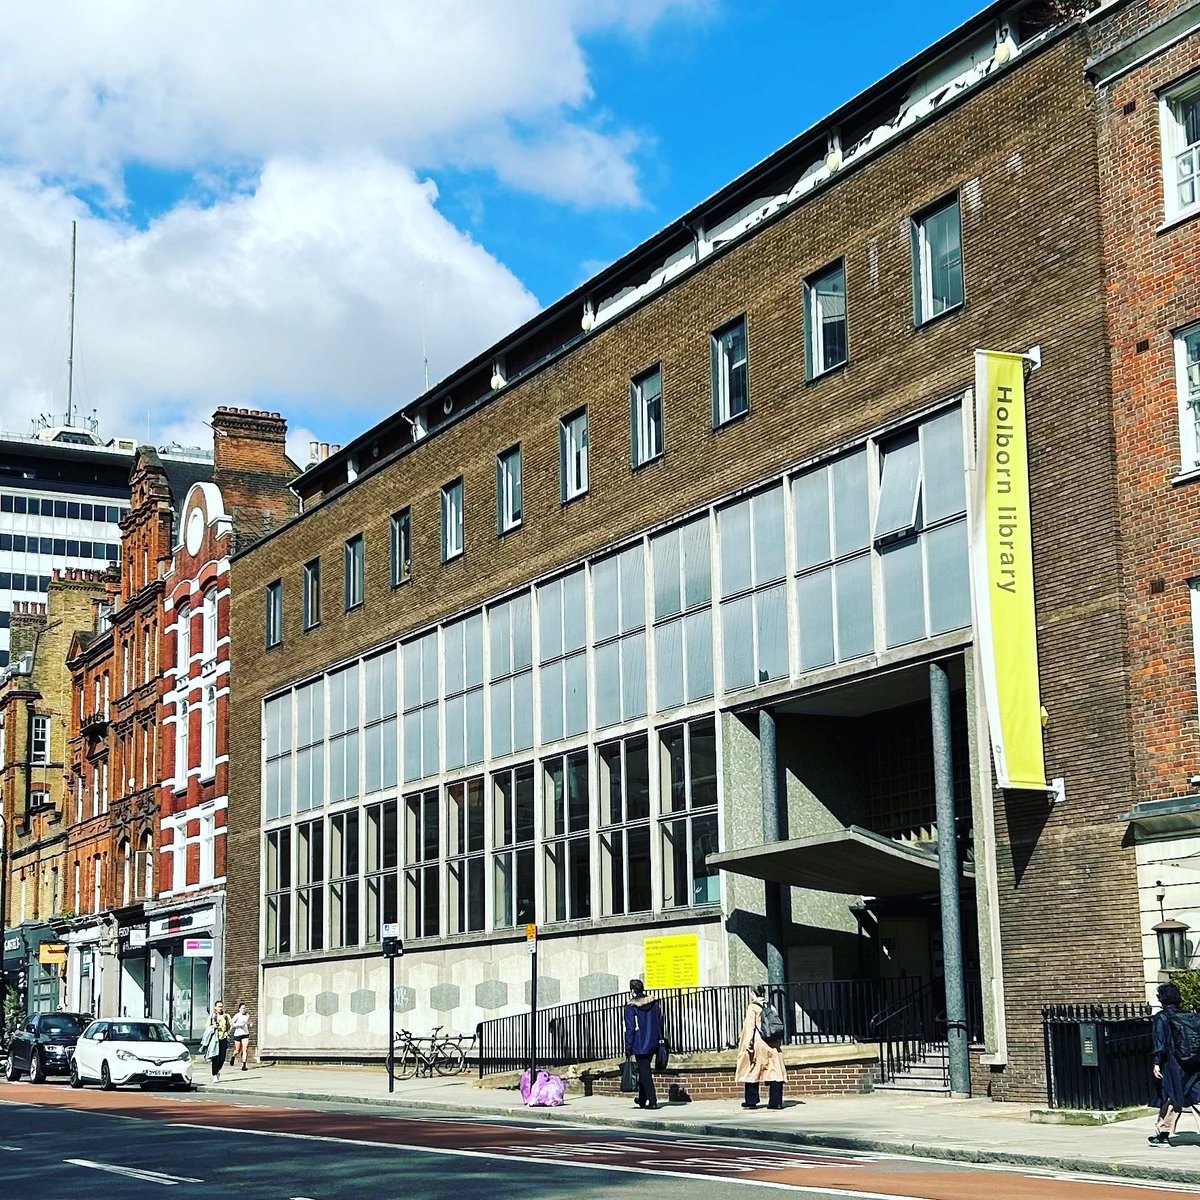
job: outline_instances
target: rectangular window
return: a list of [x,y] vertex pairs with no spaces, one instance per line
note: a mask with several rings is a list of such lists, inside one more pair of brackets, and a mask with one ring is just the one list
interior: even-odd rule
[[200,763],[201,777],[206,780],[211,780],[215,773],[217,717],[217,694],[215,686],[210,684],[203,688],[201,699],[202,704],[201,715],[201,746]]
[[542,742],[550,742],[585,732],[587,725],[587,659],[585,645],[585,605],[584,570],[579,569],[542,585],[537,588],[540,644],[541,725]]
[[318,819],[298,824],[296,828],[297,835],[295,948],[300,951],[324,949],[324,819]]
[[482,931],[485,923],[484,900],[485,883],[484,872],[484,779],[480,777],[449,785],[446,789],[447,815],[447,839],[450,933]]
[[364,793],[369,794],[394,788],[397,782],[398,770],[397,669],[397,652],[394,648],[364,660]]
[[329,822],[330,856],[330,943],[332,948],[360,945],[359,909],[360,865],[359,836],[359,814],[357,809],[333,815]]
[[588,422],[586,406],[560,420],[560,500],[565,503],[587,492],[589,485],[588,458]]
[[650,911],[652,906],[651,883],[650,776],[648,741],[645,733],[598,747],[600,821],[601,915],[617,915]]
[[1182,86],[1165,95],[1161,103],[1160,116],[1163,147],[1164,206],[1167,220],[1174,219],[1191,211],[1200,203],[1200,80],[1193,78]]
[[[200,815],[199,824],[199,872],[198,881],[202,886],[211,884],[215,877],[215,851],[216,837],[215,814],[209,813]],[[138,853],[142,861],[141,877],[143,881],[143,896],[151,896],[153,852],[150,848]]]
[[1181,454],[1181,470],[1185,472],[1200,468],[1200,323],[1178,332],[1174,337]]
[[656,672],[655,677],[656,707],[660,711],[713,696],[713,636],[709,520],[705,516],[652,538]]
[[[292,946],[291,935],[292,829],[285,828],[267,833],[265,865],[266,917],[266,951],[268,955],[290,953]],[[182,886],[178,868],[185,855],[176,853],[177,886]],[[182,837],[181,832],[177,830],[175,836]]]
[[500,535],[520,526],[522,522],[522,462],[520,445],[516,445],[497,456],[497,528]]
[[631,423],[631,462],[635,468],[660,456],[663,452],[663,425],[661,369],[656,366],[633,378],[630,385]]
[[181,792],[186,789],[189,764],[190,708],[186,700],[179,700],[176,705],[175,738],[175,765],[174,791]]
[[806,356],[806,377],[810,380],[847,363],[847,326],[845,267],[844,260],[806,279],[803,288]]
[[[217,589],[213,587],[206,591],[203,598],[202,617],[202,662],[210,666],[215,663],[218,635],[218,610]],[[151,675],[150,649],[153,641],[150,630],[147,628],[144,644],[144,678],[149,679]]]
[[391,515],[390,524],[389,548],[390,552],[390,576],[391,586],[395,587],[409,581],[411,577],[411,511],[407,507]]
[[302,617],[304,630],[309,630],[319,625],[321,617],[320,574],[320,559],[316,558],[305,564],[302,570]]
[[436,788],[405,797],[406,827],[405,850],[405,900],[406,936],[410,938],[437,937],[440,932],[440,874],[438,816],[439,793]]
[[322,807],[325,801],[325,689],[323,677],[297,689],[295,693],[295,731],[296,755],[295,808],[298,813]]
[[484,740],[483,653],[483,618],[481,612],[443,627],[443,658],[445,674],[445,769],[450,770],[482,761]]
[[365,858],[366,890],[366,934],[363,942],[370,944],[381,942],[383,925],[398,923],[398,845],[397,804],[394,799],[366,807],[366,827]]
[[441,557],[443,564],[464,553],[463,480],[460,478],[445,485],[441,490]]
[[329,725],[328,749],[329,769],[329,801],[335,803],[357,797],[359,793],[359,746],[360,712],[359,665],[355,663],[328,676]]
[[344,547],[344,607],[348,611],[362,604],[364,597],[364,549],[363,534],[358,534],[346,541]]
[[778,486],[718,511],[721,576],[721,618],[725,690],[734,690],[788,677],[789,669],[785,566],[783,487]]
[[597,725],[602,727],[646,715],[646,656],[643,547],[640,543],[598,562],[592,567],[595,700]]
[[403,662],[403,719],[404,781],[409,782],[436,774],[439,768],[438,679],[438,635],[436,629],[402,646]]
[[[267,584],[265,591],[265,644],[268,649],[280,644],[282,640],[282,584],[280,579]],[[181,641],[186,649],[186,637],[181,633]]]
[[532,602],[530,591],[524,591],[506,601],[492,606],[487,612],[490,643],[489,680],[491,755],[496,758],[532,748],[533,742]]
[[30,760],[33,764],[48,764],[50,760],[50,750],[49,746],[50,732],[50,717],[45,715],[35,715],[32,720],[32,742]]
[[749,411],[747,335],[745,318],[741,317],[710,335],[712,390],[712,422],[715,429]]
[[716,736],[712,717],[660,731],[660,782],[661,807],[659,820],[663,866],[664,908],[717,904],[721,898],[717,869],[708,865],[707,856],[718,850]]
[[[263,781],[263,808],[265,820],[270,821],[292,814],[292,692],[283,695],[266,701],[263,712],[265,755]],[[186,717],[186,705],[181,708]],[[183,742],[186,748],[186,735]]]
[[543,920],[562,921],[584,919],[591,917],[590,848],[589,842],[590,812],[587,750],[582,750],[556,757],[544,762],[543,805],[546,866]]
[[536,922],[534,898],[535,892],[534,835],[535,822],[534,769],[531,763],[492,774],[492,815],[494,924],[499,929]]
[[920,325],[962,304],[964,297],[959,201],[956,195],[917,214],[911,221],[914,324]]

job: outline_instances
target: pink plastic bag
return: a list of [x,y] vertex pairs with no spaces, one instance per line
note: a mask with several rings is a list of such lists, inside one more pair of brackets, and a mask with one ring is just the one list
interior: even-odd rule
[[527,1068],[521,1075],[519,1087],[520,1093],[523,1103],[528,1104],[531,1090],[530,1072]]
[[547,1107],[560,1106],[564,1103],[565,1085],[562,1078],[544,1071],[538,1071],[536,1083],[527,1089],[528,1071],[522,1076],[522,1094],[527,1107],[543,1106]]

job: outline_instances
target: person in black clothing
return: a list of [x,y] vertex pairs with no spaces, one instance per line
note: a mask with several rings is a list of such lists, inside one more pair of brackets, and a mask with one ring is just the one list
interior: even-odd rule
[[1200,1071],[1183,1067],[1174,1053],[1170,1023],[1172,1011],[1179,1013],[1181,1009],[1181,994],[1176,984],[1168,982],[1160,985],[1157,990],[1157,997],[1162,1007],[1152,1020],[1153,1073],[1158,1083],[1160,1109],[1154,1132],[1148,1140],[1151,1145],[1160,1146],[1170,1145],[1169,1139],[1174,1133],[1179,1117],[1184,1109],[1192,1109],[1194,1113],[1200,1101]]
[[657,1096],[652,1074],[651,1063],[663,1034],[662,1014],[658,1001],[647,996],[642,980],[633,978],[630,982],[631,999],[624,1007],[625,1046],[627,1055],[633,1055],[636,1060],[638,1077],[637,1108],[657,1109]]

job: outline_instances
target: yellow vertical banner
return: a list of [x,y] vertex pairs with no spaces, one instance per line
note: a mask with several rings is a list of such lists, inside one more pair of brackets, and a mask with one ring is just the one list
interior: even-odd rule
[[1036,632],[1027,429],[1024,384],[1025,356],[981,350],[975,351],[976,471],[971,552],[978,659],[985,695],[997,782],[1003,788],[1046,790]]

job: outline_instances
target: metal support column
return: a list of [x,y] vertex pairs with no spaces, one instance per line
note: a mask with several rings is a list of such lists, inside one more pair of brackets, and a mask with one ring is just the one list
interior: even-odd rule
[[959,874],[954,790],[949,680],[944,664],[930,663],[930,700],[938,841],[938,855],[949,1073],[951,1095],[957,1098],[970,1097],[970,1079],[960,912]]
[[[760,752],[763,842],[768,845],[780,839],[779,803],[779,778],[775,719],[772,710],[764,708],[758,712]],[[774,989],[784,984],[783,923],[785,885],[767,881],[765,885],[765,930],[767,983]]]

